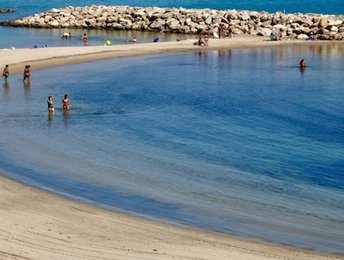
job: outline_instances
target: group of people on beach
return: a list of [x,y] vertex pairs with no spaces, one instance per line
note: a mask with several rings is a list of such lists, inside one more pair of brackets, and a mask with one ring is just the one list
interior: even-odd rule
[[[30,65],[25,65],[23,75],[23,81],[25,82],[30,81],[30,77],[31,73],[30,71],[31,67]],[[3,70],[3,76],[6,83],[9,79],[10,75],[9,69],[9,65],[5,65],[5,68]]]
[[[62,110],[64,110],[65,111],[70,109],[70,103],[69,98],[67,94],[65,94],[61,102],[61,106]],[[50,113],[54,113],[55,109],[54,110],[53,98],[52,96],[48,96],[47,102],[48,108],[48,112]]]

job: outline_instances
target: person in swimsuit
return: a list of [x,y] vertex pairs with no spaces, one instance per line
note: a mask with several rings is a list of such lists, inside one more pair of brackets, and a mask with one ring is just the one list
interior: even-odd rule
[[88,45],[88,37],[86,33],[84,33],[81,37],[81,38],[85,47],[86,46]]
[[69,110],[70,108],[70,103],[68,97],[68,96],[66,93],[61,103],[61,106],[63,110]]
[[49,113],[54,113],[53,99],[52,96],[48,96],[47,105],[48,105],[48,109]]
[[306,63],[304,59],[302,58],[300,62],[299,61],[299,66],[301,69],[306,68]]
[[9,65],[6,65],[3,71],[3,76],[5,81],[7,81],[9,77]]
[[25,79],[30,80],[30,67],[32,66],[28,65],[25,65],[23,76],[23,81],[27,80]]

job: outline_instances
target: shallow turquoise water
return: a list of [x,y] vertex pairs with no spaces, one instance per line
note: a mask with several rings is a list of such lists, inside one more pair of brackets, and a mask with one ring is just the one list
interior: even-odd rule
[[[22,86],[21,75],[12,75],[9,86],[2,86],[0,98],[0,171],[15,179],[100,206],[162,220],[271,241],[343,253],[344,236],[341,231],[344,223],[344,110],[342,103],[344,96],[343,82],[344,48],[339,45],[310,47],[288,47],[213,51],[120,59],[34,71],[30,88]],[[59,109],[59,103],[66,92],[71,97],[72,109],[67,115]],[[55,116],[49,116],[46,107],[47,95],[54,95],[56,110]],[[301,72],[296,65],[301,57],[305,58],[310,67]]]

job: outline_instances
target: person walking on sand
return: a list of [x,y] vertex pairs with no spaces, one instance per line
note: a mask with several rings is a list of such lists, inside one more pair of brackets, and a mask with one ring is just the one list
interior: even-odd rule
[[23,74],[23,80],[25,83],[26,79],[28,81],[30,81],[30,70],[31,66],[29,65],[25,65],[24,71]]
[[65,94],[63,99],[61,103],[61,106],[63,110],[69,110],[70,108],[70,104],[69,99],[67,94]]
[[306,68],[306,63],[304,59],[302,58],[300,62],[299,63],[299,67],[302,68]]
[[47,104],[48,106],[48,112],[50,113],[54,113],[53,99],[52,96],[48,96]]
[[7,81],[9,78],[9,65],[5,65],[5,67],[3,71],[3,76],[5,81]]

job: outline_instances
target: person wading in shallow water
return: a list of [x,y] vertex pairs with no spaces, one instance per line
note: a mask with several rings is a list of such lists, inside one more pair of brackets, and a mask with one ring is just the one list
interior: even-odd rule
[[29,65],[25,65],[23,76],[23,80],[25,83],[26,79],[28,81],[30,81],[30,70],[31,66]]
[[69,99],[67,94],[65,94],[63,99],[61,103],[61,106],[63,110],[69,110],[70,108],[70,104]]
[[85,47],[86,46],[88,45],[88,37],[86,33],[84,33],[81,37],[81,38]]
[[54,113],[53,99],[52,96],[48,96],[47,104],[48,106],[48,112],[50,113]]
[[306,68],[306,63],[304,59],[302,58],[300,62],[299,63],[299,67],[302,68]]
[[3,71],[3,76],[5,81],[7,81],[9,78],[9,65],[6,65]]

